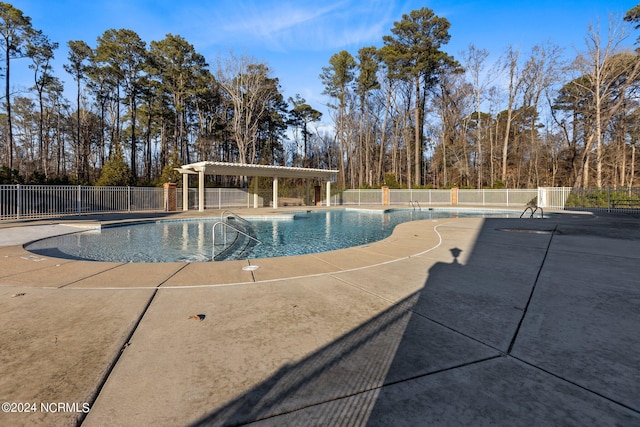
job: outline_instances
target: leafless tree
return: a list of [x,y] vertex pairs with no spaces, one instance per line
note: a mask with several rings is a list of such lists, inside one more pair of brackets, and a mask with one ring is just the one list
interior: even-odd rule
[[609,122],[623,104],[626,90],[638,78],[640,71],[640,62],[636,55],[621,48],[622,43],[630,36],[622,21],[610,18],[606,40],[602,40],[600,27],[590,24],[585,40],[587,51],[579,54],[573,64],[572,69],[584,78],[574,80],[581,90],[590,95],[590,104],[594,115],[593,126],[585,135],[584,150],[579,172],[573,187],[588,186],[588,158],[595,142],[596,162],[596,186],[601,189],[603,182],[602,178],[603,156],[603,132]]

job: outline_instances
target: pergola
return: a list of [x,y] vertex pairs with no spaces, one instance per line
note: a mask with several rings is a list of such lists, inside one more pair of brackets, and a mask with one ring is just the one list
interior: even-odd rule
[[[204,161],[185,165],[175,169],[183,175],[183,210],[188,210],[188,177],[191,175],[198,175],[198,211],[204,211],[205,201],[205,175],[210,175],[243,176],[248,177],[253,176],[272,177],[273,181],[273,207],[278,208],[278,178],[318,178],[326,180],[326,194],[327,206],[330,206],[330,191],[331,181],[339,171],[331,170],[308,168],[290,167],[219,162]],[[258,180],[255,180],[254,187],[254,208],[258,208]]]

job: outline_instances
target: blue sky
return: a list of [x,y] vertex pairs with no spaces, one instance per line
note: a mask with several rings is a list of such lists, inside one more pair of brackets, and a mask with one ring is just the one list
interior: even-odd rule
[[[248,55],[268,64],[280,81],[285,98],[300,93],[313,107],[323,111],[328,99],[322,95],[323,88],[318,76],[334,53],[345,49],[356,56],[359,48],[366,46],[382,46],[382,36],[389,34],[394,23],[413,10],[428,6],[439,16],[447,18],[451,24],[451,42],[443,49],[457,58],[471,44],[491,51],[489,61],[495,61],[510,44],[526,54],[532,46],[550,41],[566,49],[566,54],[570,56],[583,49],[589,23],[606,27],[610,15],[622,17],[626,11],[636,5],[636,1],[610,0],[467,1],[463,0],[420,1],[410,0],[344,0],[307,2],[298,0],[107,0],[17,0],[9,2],[32,18],[32,24],[61,45],[56,54],[56,75],[64,81],[68,90],[73,88],[72,78],[61,69],[67,57],[66,43],[70,40],[82,40],[94,47],[97,38],[107,29],[127,28],[136,32],[147,42],[163,39],[167,33],[181,35],[206,57],[213,71],[218,56],[226,56],[230,50],[236,55]],[[23,70],[16,66],[15,82],[24,78],[28,85],[31,80],[25,65]],[[640,31],[633,34],[628,41],[630,47]]]

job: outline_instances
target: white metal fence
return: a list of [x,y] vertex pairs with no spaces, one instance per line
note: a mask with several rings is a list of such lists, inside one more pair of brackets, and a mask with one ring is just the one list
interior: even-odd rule
[[[13,219],[43,218],[57,216],[96,213],[158,211],[166,210],[163,188],[131,187],[55,186],[33,185],[0,185],[0,220]],[[566,187],[547,187],[535,189],[512,189],[456,190],[413,190],[389,189],[389,205],[409,205],[416,202],[422,207],[435,205],[450,206],[454,204],[454,193],[457,198],[457,205],[470,206],[492,206],[523,207],[530,203],[534,203],[544,208],[561,209],[588,209],[640,213],[640,188],[622,189],[573,189]],[[244,189],[222,188],[206,188],[205,193],[205,208],[214,209],[253,207],[253,194]],[[347,190],[334,195],[331,200],[331,205],[384,205],[384,193],[382,189],[368,190]],[[198,189],[189,189],[189,209],[197,209]],[[182,189],[177,188],[177,209],[182,211]],[[258,206],[264,206],[268,198],[259,197]]]
[[[526,189],[457,189],[457,204],[469,206],[494,206],[523,207],[530,203],[549,208],[562,209],[571,189],[563,187],[556,187],[552,188]],[[415,190],[389,189],[389,205],[409,205],[413,202],[418,202],[419,206],[438,205],[452,205],[454,200],[454,190],[413,189]],[[382,205],[384,194],[382,189],[347,190],[332,196],[332,205]]]
[[345,190],[332,196],[331,205],[383,205],[383,193],[381,189],[368,189],[366,190]]
[[515,206],[525,206],[538,196],[538,190],[534,189],[490,189],[470,190],[464,189],[458,191],[458,203],[464,205],[470,205],[489,206],[494,205]]
[[[226,188],[205,188],[205,209],[221,209],[226,208],[253,207],[253,194],[244,189]],[[189,209],[198,209],[198,189],[189,189],[188,195],[189,205]],[[178,188],[177,197],[178,210],[182,210],[182,199],[183,190]],[[263,206],[264,202],[264,198],[258,197],[258,206]]]
[[390,190],[389,195],[389,202],[391,205],[408,204],[412,202],[412,201],[417,202],[421,205],[438,204],[451,204],[451,190],[403,190],[397,189],[395,190]]
[[541,187],[537,189],[537,200],[536,198],[537,205],[543,208],[548,208],[563,209],[567,208],[567,201],[571,195],[572,189],[571,187]]
[[[106,213],[156,211],[166,210],[164,192],[164,188],[144,187],[103,187],[60,185],[0,185],[0,220],[40,218],[69,215],[80,215],[94,213]],[[253,206],[253,195],[242,189],[224,188],[207,188],[205,192],[205,207],[211,209],[246,207]],[[197,209],[198,189],[189,189],[189,209]],[[182,211],[182,189],[177,189],[177,208]],[[262,203],[261,197],[258,204]]]
[[112,187],[29,185],[0,185],[0,219],[12,219],[39,218],[64,215],[80,215],[90,213],[147,211],[159,210],[163,209],[164,195],[162,188],[129,187]]

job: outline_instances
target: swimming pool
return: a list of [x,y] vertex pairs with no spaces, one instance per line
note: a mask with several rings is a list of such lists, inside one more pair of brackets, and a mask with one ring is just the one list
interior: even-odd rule
[[[321,252],[368,244],[388,237],[396,225],[413,220],[464,217],[519,217],[521,213],[512,211],[464,210],[410,210],[404,209],[381,211],[374,211],[350,209],[327,210],[295,212],[284,219],[275,217],[261,220],[250,220],[261,243],[235,259],[248,259],[297,255]],[[32,243],[25,248],[40,255],[74,259],[115,262],[200,262],[211,261],[214,252],[213,239],[214,224],[220,218],[208,218],[195,220],[167,220],[116,226],[49,238]],[[220,241],[220,235],[215,238]]]

